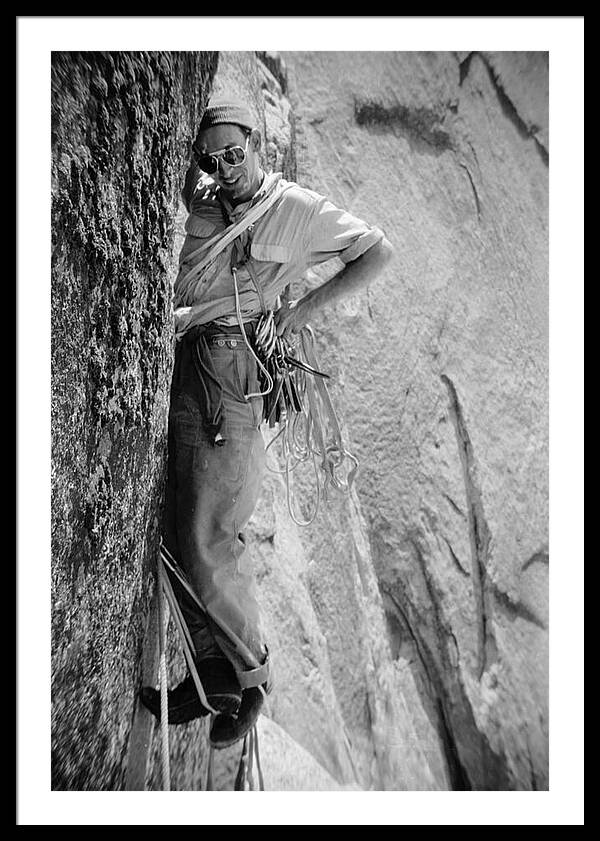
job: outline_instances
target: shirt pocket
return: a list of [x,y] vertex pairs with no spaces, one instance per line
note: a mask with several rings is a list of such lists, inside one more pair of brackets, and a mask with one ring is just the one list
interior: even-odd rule
[[291,261],[293,252],[290,245],[283,243],[264,243],[252,241],[251,248],[251,256],[260,262],[287,263]]
[[[185,278],[187,274],[197,262],[201,260],[208,252],[210,247],[208,243],[214,238],[218,230],[217,223],[213,220],[190,214],[185,222],[186,236],[179,255],[179,261],[180,273],[177,279],[175,289],[179,289],[178,283],[181,278]],[[212,272],[203,272],[203,280],[207,282],[214,273],[214,269]]]
[[193,237],[196,237],[201,239],[209,237],[216,232],[217,226],[215,222],[198,216],[192,213],[187,218],[184,226],[186,233]]

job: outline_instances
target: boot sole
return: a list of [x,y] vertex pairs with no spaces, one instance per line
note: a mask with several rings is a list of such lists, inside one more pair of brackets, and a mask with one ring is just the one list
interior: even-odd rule
[[233,694],[220,694],[217,696],[211,696],[207,697],[209,704],[221,714],[225,714],[235,718],[241,703],[241,699],[239,695]]
[[[262,703],[255,715],[251,719],[244,727],[233,735],[229,737],[221,739],[213,739],[212,730],[214,727],[214,722],[209,733],[209,743],[215,750],[219,750],[227,748],[241,741],[250,731],[256,724],[260,715],[262,708]],[[235,716],[230,717],[235,720]]]
[[[197,719],[205,717],[210,714],[210,710],[205,708],[198,699],[191,699],[187,703],[168,708],[168,723],[173,725],[184,724]],[[223,694],[207,697],[208,702],[221,714],[229,715],[234,718],[239,708],[241,700],[240,696],[236,694]],[[146,709],[160,721],[161,719],[160,705],[152,701],[144,694],[140,694],[140,701]],[[186,714],[187,709],[192,714]]]
[[258,720],[258,716],[248,727],[234,737],[224,740],[215,741],[209,737],[209,741],[212,748],[216,750],[221,750],[232,746],[243,740],[257,722]]

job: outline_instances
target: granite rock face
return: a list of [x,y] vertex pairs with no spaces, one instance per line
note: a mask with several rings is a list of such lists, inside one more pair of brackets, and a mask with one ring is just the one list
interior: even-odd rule
[[[150,565],[157,546],[172,340],[168,305],[184,214],[174,215],[188,146],[210,90],[246,96],[262,131],[264,162],[384,230],[395,247],[395,259],[368,292],[339,304],[315,323],[321,367],[332,376],[330,389],[350,448],[362,465],[350,496],[330,495],[313,524],[298,528],[288,510],[277,441],[269,448],[269,474],[248,531],[275,672],[275,690],[259,726],[266,786],[272,790],[338,790],[547,789],[547,179],[547,55],[536,53],[239,53],[211,54],[56,54],[53,63],[53,786],[58,789],[112,790],[126,788],[126,770],[144,754],[146,787],[161,787],[159,730],[140,747],[139,732],[151,735],[152,723],[133,716],[152,586]],[[171,729],[172,788],[199,789],[206,778],[206,720]],[[306,517],[314,498],[314,476],[294,471],[294,511]],[[231,790],[240,748],[215,755],[215,787]],[[292,297],[340,267],[334,263],[299,280]],[[170,633],[171,682],[184,672],[174,633]]]
[[325,369],[335,371],[337,399],[362,467],[356,488],[388,623],[395,664],[409,665],[426,711],[443,745],[451,787],[480,789],[547,788],[547,681],[548,675],[547,336],[548,174],[546,54],[340,53],[283,54],[290,71],[289,88],[295,123],[298,180],[383,228],[397,251],[385,278],[317,324]]
[[218,57],[213,53],[52,53],[52,711],[52,784],[55,789],[108,790],[122,787],[151,581],[149,570],[157,545],[157,519],[162,489],[169,379],[172,361],[171,291],[173,229],[182,169],[192,135],[205,104]]

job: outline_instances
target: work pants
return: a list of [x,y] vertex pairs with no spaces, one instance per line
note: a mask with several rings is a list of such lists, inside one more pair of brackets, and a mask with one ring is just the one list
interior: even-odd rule
[[[180,587],[174,587],[199,658],[225,653],[238,673],[249,670],[266,661],[266,653],[251,561],[244,534],[244,529],[257,503],[263,478],[266,458],[260,426],[263,406],[262,397],[244,398],[245,393],[260,391],[256,363],[237,328],[210,328],[178,345],[172,384],[168,437],[168,472],[163,537],[166,546],[186,574],[192,588],[204,607],[203,612]],[[222,420],[217,435],[209,422],[219,399]],[[200,344],[212,374],[209,378],[199,364]],[[215,394],[215,379],[220,387]]]

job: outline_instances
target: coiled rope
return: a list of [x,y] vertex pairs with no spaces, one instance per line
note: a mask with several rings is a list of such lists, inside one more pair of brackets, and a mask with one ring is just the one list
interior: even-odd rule
[[[244,395],[247,401],[256,396],[265,398],[265,414],[270,427],[279,422],[280,430],[267,446],[267,450],[277,441],[281,442],[284,470],[271,470],[285,475],[287,507],[291,518],[298,526],[306,526],[313,522],[318,513],[321,499],[326,499],[330,487],[345,493],[349,492],[359,465],[358,460],[344,447],[341,429],[325,381],[330,377],[317,369],[314,331],[308,324],[298,332],[298,342],[293,346],[287,339],[277,335],[273,310],[267,308],[262,289],[252,261],[250,237],[254,226],[250,224],[244,232],[234,240],[231,268],[237,321],[247,348],[256,361],[263,380],[262,390]],[[312,514],[303,521],[294,513],[292,471],[299,465],[312,460],[316,479]],[[237,275],[240,265],[246,268],[260,302],[262,315],[256,324],[253,347],[247,337],[241,309]],[[345,460],[352,462],[346,470]]]
[[[271,472],[283,474],[285,478],[287,507],[291,518],[298,526],[308,526],[315,520],[322,500],[326,500],[330,487],[345,494],[350,491],[359,463],[355,456],[345,447],[340,424],[325,382],[328,376],[319,371],[316,355],[314,331],[307,324],[300,332],[297,344],[293,345],[281,337],[267,333],[267,341],[263,345],[258,327],[255,339],[262,358],[274,361],[278,391],[270,401],[271,409],[269,423],[276,414],[280,429],[267,446],[267,450],[279,441],[284,466],[282,470],[268,466]],[[293,498],[293,472],[298,466],[311,461],[315,478],[312,511],[306,520],[295,514]]]

